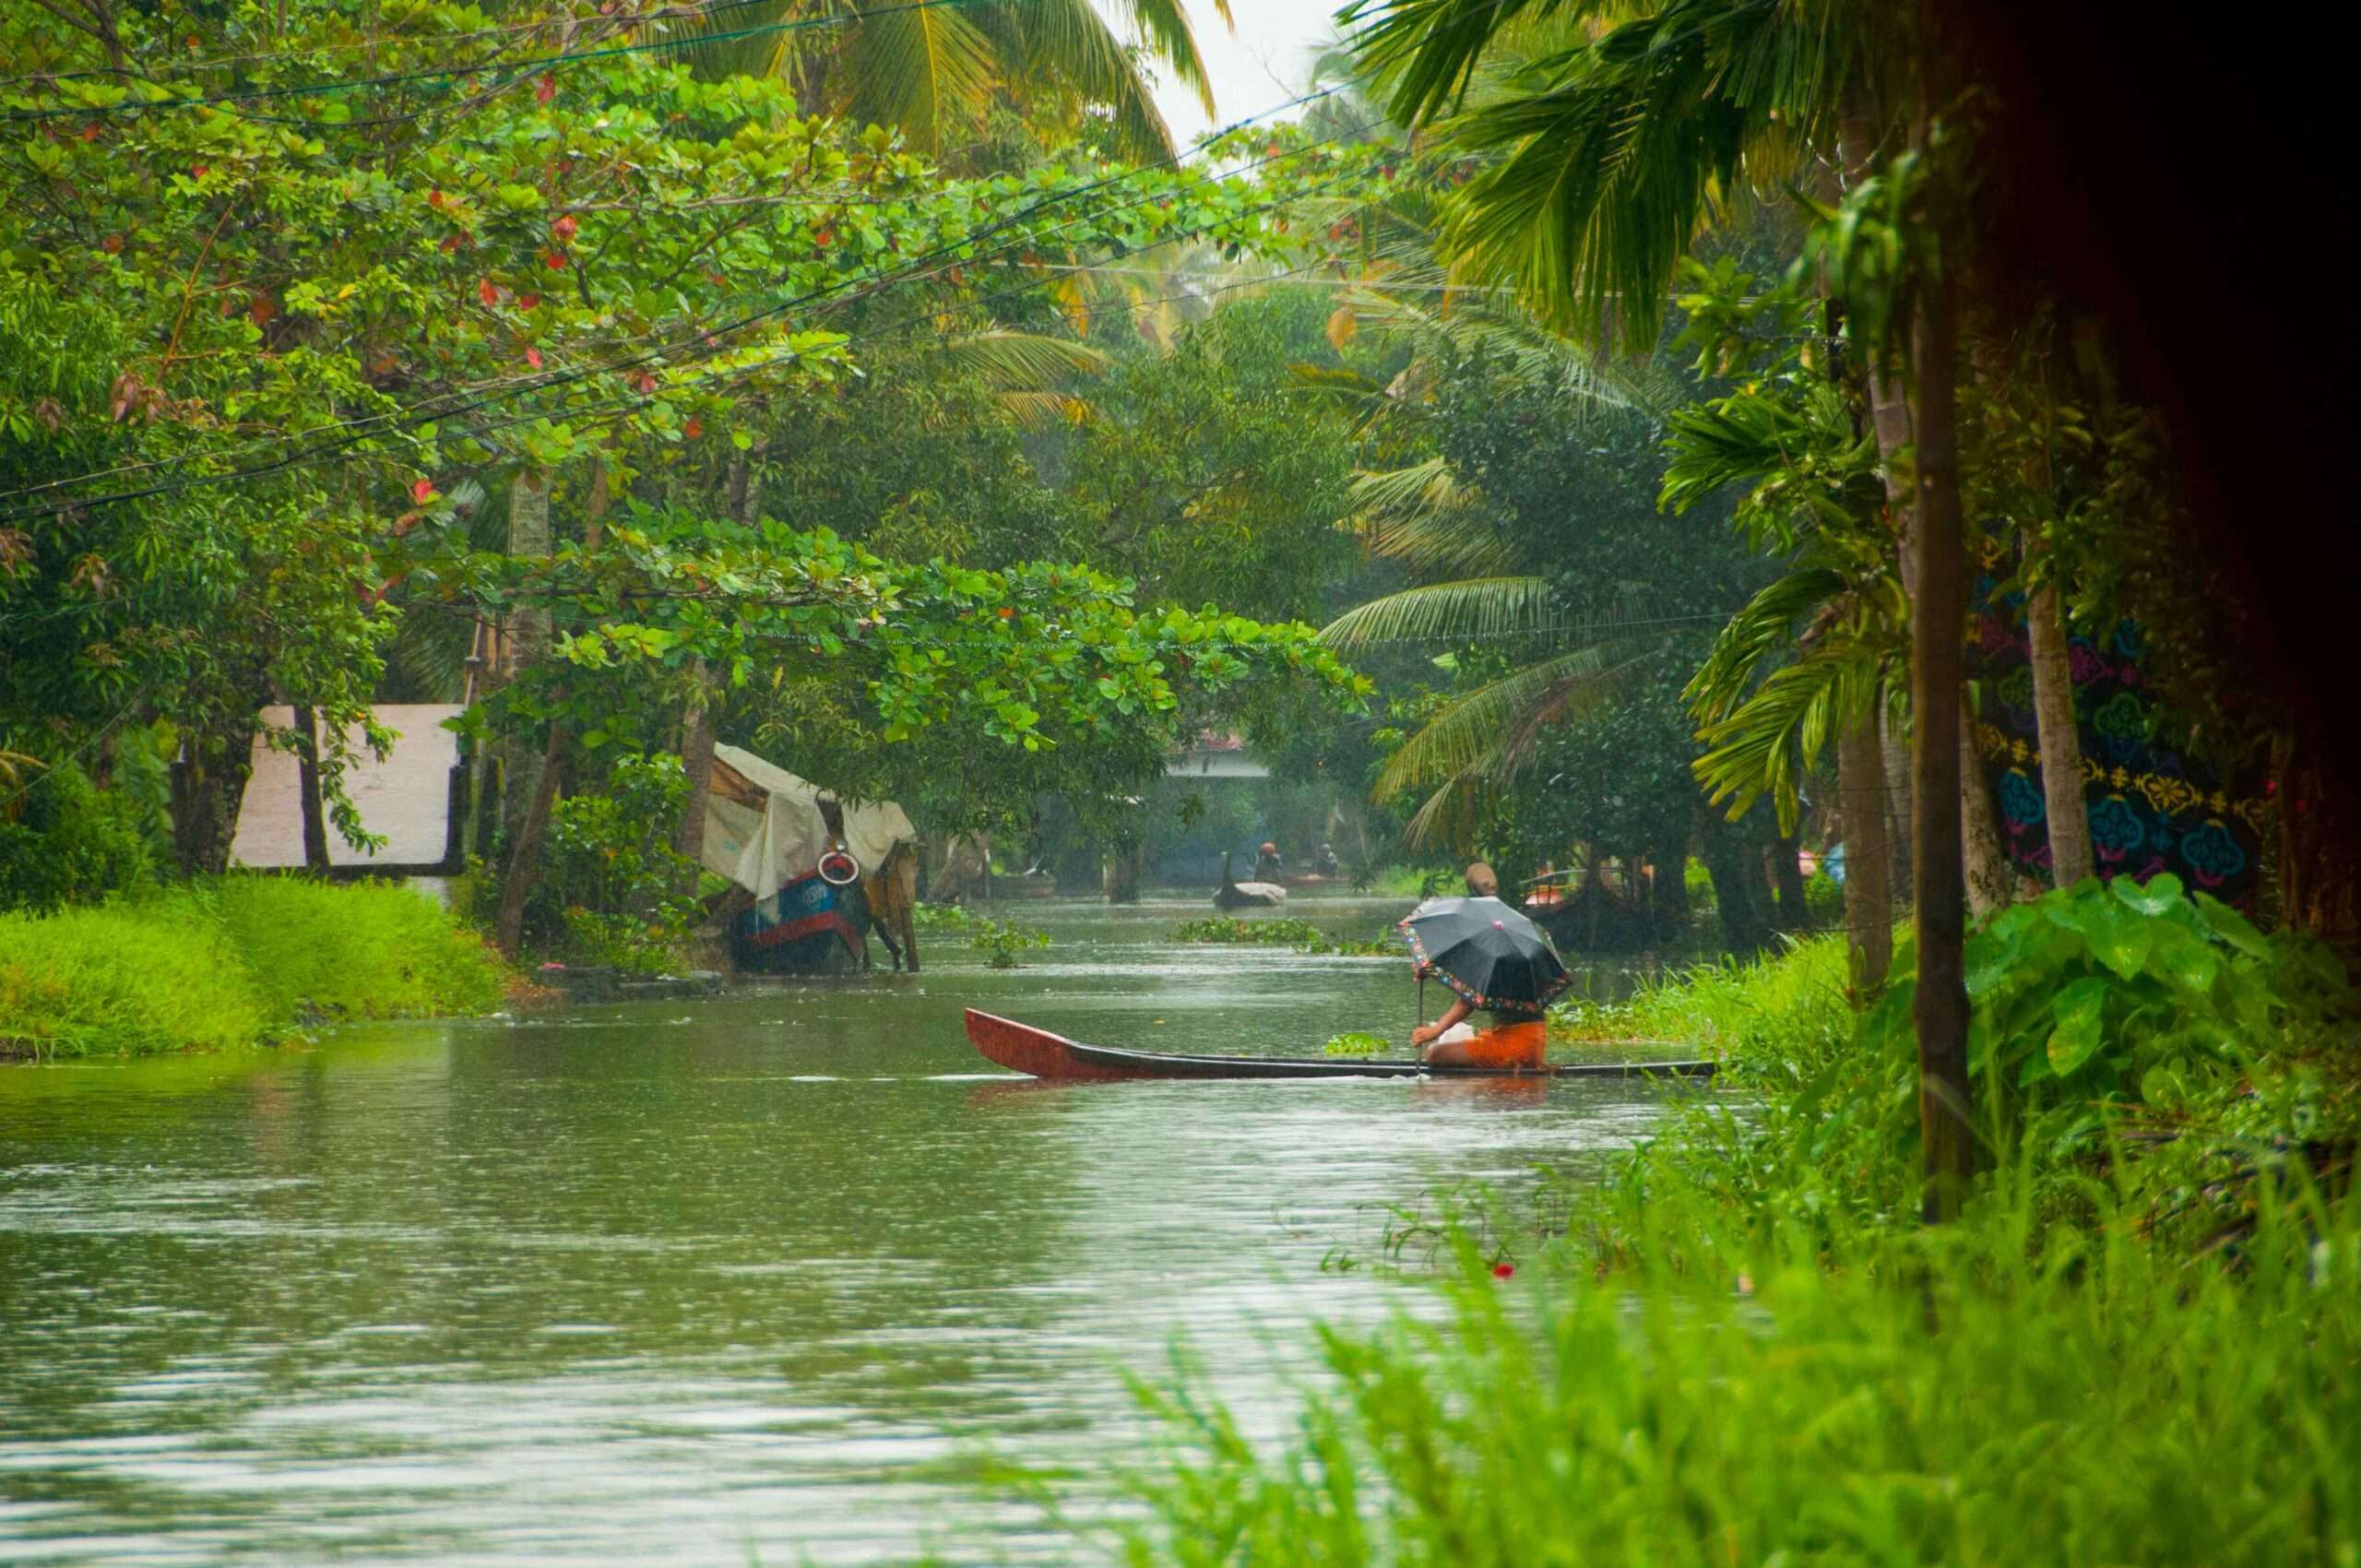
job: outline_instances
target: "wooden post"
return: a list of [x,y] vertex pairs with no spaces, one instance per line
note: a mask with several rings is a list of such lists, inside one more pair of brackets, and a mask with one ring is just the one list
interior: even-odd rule
[[318,731],[315,711],[311,706],[294,706],[291,711],[297,748],[300,816],[306,873],[324,876],[331,870],[322,800],[318,764]]

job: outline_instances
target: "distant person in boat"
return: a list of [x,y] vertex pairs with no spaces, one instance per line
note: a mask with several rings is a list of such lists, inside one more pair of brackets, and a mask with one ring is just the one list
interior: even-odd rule
[[[1435,1024],[1420,1024],[1410,1036],[1426,1063],[1440,1067],[1518,1072],[1543,1070],[1547,1053],[1545,1008],[1571,979],[1546,931],[1494,896],[1473,893],[1464,897],[1429,897],[1397,923],[1410,948],[1415,977],[1440,979],[1455,994],[1452,1005]],[[1479,861],[1467,867],[1467,881],[1498,885],[1490,868]],[[1469,1021],[1478,1009],[1493,1015],[1490,1027],[1477,1030]]]
[[1281,880],[1282,871],[1281,860],[1275,843],[1266,841],[1260,845],[1254,875],[1256,881],[1277,883]]
[[1313,867],[1315,873],[1324,877],[1334,877],[1340,874],[1341,870],[1337,856],[1331,844],[1323,841],[1315,856]]

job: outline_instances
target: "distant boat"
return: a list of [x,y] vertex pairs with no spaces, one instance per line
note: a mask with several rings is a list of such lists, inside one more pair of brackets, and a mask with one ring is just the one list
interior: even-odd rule
[[1225,910],[1251,908],[1270,908],[1285,904],[1287,889],[1275,884],[1264,882],[1238,883],[1232,877],[1232,853],[1226,849],[1222,855],[1221,881],[1213,897],[1216,907]]
[[[915,843],[917,833],[904,811],[892,802],[839,802],[819,787],[738,746],[717,745],[708,786],[703,865],[743,889],[730,932],[735,960],[745,972],[777,974],[842,974],[866,967],[869,910],[859,879],[884,865],[898,845]],[[842,823],[841,840],[828,822],[833,812]],[[822,874],[833,862],[839,868],[833,876]]]

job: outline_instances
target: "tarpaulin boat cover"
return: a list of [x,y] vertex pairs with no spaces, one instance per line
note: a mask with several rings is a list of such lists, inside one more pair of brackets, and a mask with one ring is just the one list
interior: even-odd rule
[[[706,869],[730,879],[763,901],[772,898],[783,885],[812,874],[830,838],[818,802],[824,791],[817,786],[741,748],[717,744],[707,802],[703,862]],[[865,874],[875,871],[898,842],[916,843],[917,832],[903,809],[892,802],[847,802],[841,811],[847,847]]]

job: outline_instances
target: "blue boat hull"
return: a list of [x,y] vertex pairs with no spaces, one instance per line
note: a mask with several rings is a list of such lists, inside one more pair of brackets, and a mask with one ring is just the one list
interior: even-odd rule
[[851,973],[866,966],[866,906],[858,886],[835,887],[814,873],[784,885],[772,898],[762,901],[739,918],[733,938],[739,970],[749,973],[805,975]]

